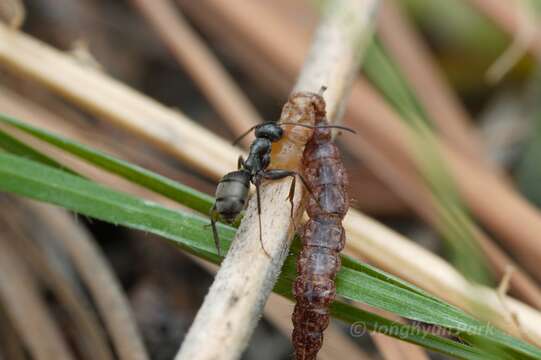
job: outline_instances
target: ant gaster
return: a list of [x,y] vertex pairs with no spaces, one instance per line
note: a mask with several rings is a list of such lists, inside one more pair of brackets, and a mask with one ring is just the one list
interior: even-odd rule
[[283,169],[268,169],[272,145],[283,137],[283,125],[301,126],[309,128],[328,127],[352,131],[351,129],[335,125],[315,126],[292,123],[265,122],[251,128],[237,139],[234,144],[255,129],[255,139],[250,147],[248,158],[244,160],[241,155],[238,160],[238,170],[226,174],[219,182],[215,193],[216,200],[210,212],[211,225],[218,254],[220,255],[220,242],[216,226],[218,220],[231,224],[236,221],[245,206],[251,183],[255,185],[256,190],[258,213],[260,242],[265,255],[270,256],[263,245],[261,225],[261,205],[260,186],[263,179],[275,180],[292,177],[288,199],[291,204],[291,213],[293,213],[293,201],[297,174],[310,193],[312,193],[303,177],[295,171]]

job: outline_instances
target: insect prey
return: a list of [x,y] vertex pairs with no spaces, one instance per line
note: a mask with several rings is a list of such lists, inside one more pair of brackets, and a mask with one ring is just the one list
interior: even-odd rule
[[347,176],[338,147],[333,142],[326,118],[323,116],[318,119],[312,136],[304,150],[302,164],[304,177],[313,195],[308,201],[306,209],[310,219],[303,225],[301,234],[302,248],[297,261],[297,276],[292,289],[296,302],[292,318],[294,326],[292,337],[296,359],[308,360],[315,359],[323,343],[323,332],[329,324],[329,307],[335,296],[335,277],[341,265],[339,253],[345,246],[345,231],[341,223],[349,207],[349,198],[346,190],[348,182]]

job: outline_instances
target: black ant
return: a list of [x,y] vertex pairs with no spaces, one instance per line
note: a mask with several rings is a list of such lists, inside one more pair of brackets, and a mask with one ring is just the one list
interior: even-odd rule
[[216,226],[216,222],[220,219],[226,223],[230,224],[234,223],[245,206],[251,182],[256,188],[259,223],[259,232],[261,246],[266,255],[270,257],[263,244],[261,226],[261,205],[260,186],[263,179],[275,180],[292,177],[291,185],[288,198],[291,205],[291,210],[293,214],[293,200],[297,174],[310,193],[312,193],[302,175],[294,171],[283,169],[269,169],[272,143],[279,141],[283,136],[283,130],[282,126],[286,125],[307,127],[312,129],[324,127],[341,129],[351,131],[351,129],[335,125],[314,126],[302,124],[290,123],[265,122],[251,128],[234,141],[234,145],[255,129],[255,139],[250,147],[248,158],[244,160],[241,155],[238,160],[238,170],[226,174],[219,182],[215,193],[216,200],[210,212],[211,225],[218,254],[220,256],[220,242]]

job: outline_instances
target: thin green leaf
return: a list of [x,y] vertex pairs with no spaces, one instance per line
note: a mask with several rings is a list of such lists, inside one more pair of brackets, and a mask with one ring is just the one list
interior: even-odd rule
[[208,214],[213,203],[213,198],[205,193],[200,192],[182,184],[143,168],[115,158],[106,154],[44,130],[40,129],[8,116],[0,114],[0,122],[10,125],[83,159],[101,168],[118,175],[130,181],[143,186],[202,213]]
[[60,169],[73,174],[77,174],[74,171],[59,163],[55,160],[40,152],[28,145],[22,142],[5,132],[0,129],[0,148],[1,148],[10,153],[34,160],[41,163]]

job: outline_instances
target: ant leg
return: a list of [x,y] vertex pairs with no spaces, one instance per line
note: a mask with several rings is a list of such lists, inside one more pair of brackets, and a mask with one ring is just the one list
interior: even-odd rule
[[296,185],[296,176],[294,175],[293,174],[288,197],[288,198],[291,205],[290,216],[292,220],[293,218],[293,204],[294,196]]
[[[301,181],[314,200],[316,199],[313,193],[308,184],[304,178],[300,173],[293,171],[281,169],[270,169],[260,173],[263,178],[272,180],[276,180],[291,176],[294,180],[297,175],[301,180]],[[293,200],[294,188],[295,183],[292,181],[292,186],[293,190],[290,189],[290,196],[291,196],[290,200],[291,204]]]
[[243,155],[239,156],[237,165],[239,170],[244,167],[244,160],[242,156]]
[[211,228],[212,226],[213,235],[218,256],[221,256],[220,245],[220,241],[216,225],[216,222],[219,218],[219,214],[214,204],[210,212]]
[[267,257],[271,258],[271,256],[267,251],[264,246],[264,244],[262,238],[262,231],[261,210],[261,198],[260,191],[261,179],[260,177],[256,177],[254,183],[256,189],[257,205],[258,212],[259,230],[259,238],[262,250],[263,250]]
[[263,178],[271,180],[275,180],[282,179],[286,177],[292,177],[292,180],[288,197],[291,206],[290,215],[295,232],[296,230],[296,226],[293,215],[294,205],[293,201],[294,197],[296,181],[296,175],[299,175],[305,186],[308,186],[304,180],[301,175],[294,171],[285,170],[281,169],[271,169],[260,173]]

